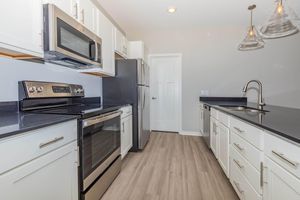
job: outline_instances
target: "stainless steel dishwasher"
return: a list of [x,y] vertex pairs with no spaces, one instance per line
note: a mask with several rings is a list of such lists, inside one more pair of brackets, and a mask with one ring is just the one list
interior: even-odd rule
[[203,104],[203,132],[202,130],[203,134],[203,137],[208,147],[210,148],[210,107],[207,105]]

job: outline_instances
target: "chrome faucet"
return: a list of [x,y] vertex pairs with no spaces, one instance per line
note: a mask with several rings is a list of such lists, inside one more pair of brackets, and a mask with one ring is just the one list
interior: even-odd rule
[[258,80],[252,80],[248,81],[246,85],[245,85],[243,89],[243,92],[245,95],[248,89],[249,84],[253,82],[253,83],[257,83],[259,87],[258,90],[259,88],[258,95],[258,108],[261,110],[263,110],[263,106],[265,106],[266,105],[263,99],[262,94],[262,83]]

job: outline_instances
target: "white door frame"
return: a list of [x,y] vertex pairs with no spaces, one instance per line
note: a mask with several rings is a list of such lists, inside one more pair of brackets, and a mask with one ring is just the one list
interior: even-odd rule
[[[179,78],[178,82],[179,84],[178,92],[179,92],[178,98],[179,114],[178,122],[179,124],[177,132],[180,133],[182,132],[182,53],[168,53],[164,54],[149,54],[148,59],[149,65],[151,69],[151,60],[152,58],[169,57],[178,57],[180,62],[178,70]],[[151,103],[150,104],[150,113],[151,111]],[[152,95],[150,92],[150,97],[151,99]],[[150,123],[150,128],[151,126],[151,121]],[[151,82],[150,85],[151,87]],[[151,102],[153,101],[149,101]]]

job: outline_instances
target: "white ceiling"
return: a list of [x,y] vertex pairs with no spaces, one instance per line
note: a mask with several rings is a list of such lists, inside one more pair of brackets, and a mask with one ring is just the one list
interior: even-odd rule
[[[126,32],[137,31],[151,31],[171,29],[181,30],[184,29],[196,29],[214,26],[247,26],[249,22],[249,13],[247,9],[248,5],[252,4],[256,4],[257,8],[255,11],[254,20],[257,24],[265,22],[274,10],[274,0],[205,0],[207,1],[201,0],[98,0],[103,7]],[[289,5],[300,14],[300,5],[299,0],[288,0]],[[171,6],[177,7],[177,12],[173,14],[168,13],[167,10]]]

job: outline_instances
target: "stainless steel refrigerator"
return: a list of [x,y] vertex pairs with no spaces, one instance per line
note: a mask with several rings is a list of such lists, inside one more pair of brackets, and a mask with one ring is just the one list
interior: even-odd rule
[[132,105],[133,109],[133,146],[132,151],[143,150],[148,141],[150,136],[150,116],[149,71],[149,67],[143,60],[139,59],[128,59],[126,60],[116,60],[116,76],[103,78],[103,105],[124,105],[128,104]]

